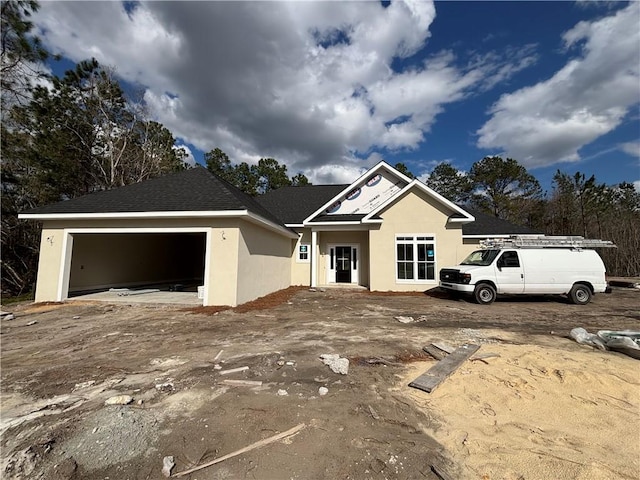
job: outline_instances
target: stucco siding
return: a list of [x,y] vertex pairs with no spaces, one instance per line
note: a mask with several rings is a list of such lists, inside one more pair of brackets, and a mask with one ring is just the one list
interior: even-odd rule
[[37,275],[35,301],[37,302],[54,301],[58,300],[58,290],[60,286],[61,268],[61,264],[65,240],[64,229],[47,227],[42,228],[39,257],[39,263]]
[[236,304],[244,303],[281,289],[286,288],[291,285],[291,239],[262,228],[248,222],[241,222],[237,266],[237,297]]
[[[462,232],[460,224],[453,224],[446,222],[453,211],[446,211],[444,207],[419,189],[414,188],[380,213],[383,222],[379,229],[369,231],[370,259],[370,289],[376,291],[422,291],[435,287],[438,282],[438,270],[444,266],[456,264],[459,258],[464,258],[465,249],[462,243]],[[396,279],[396,235],[433,235],[435,239],[435,278],[430,281],[406,281]]]
[[[297,240],[292,240],[291,269],[291,285],[298,285],[309,286],[311,278],[311,229],[300,229],[301,237]],[[304,262],[299,260],[298,257],[299,247],[302,243],[307,244],[309,261]]]

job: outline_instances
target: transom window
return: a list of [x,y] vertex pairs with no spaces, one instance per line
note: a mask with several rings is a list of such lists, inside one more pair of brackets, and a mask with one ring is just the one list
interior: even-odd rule
[[404,235],[396,237],[396,279],[402,281],[422,281],[435,280],[435,237],[426,235]]

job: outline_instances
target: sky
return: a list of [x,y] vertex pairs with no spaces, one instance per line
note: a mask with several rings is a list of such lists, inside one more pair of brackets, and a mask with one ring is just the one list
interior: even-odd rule
[[151,2],[43,1],[34,19],[37,33],[51,51],[64,58],[50,66],[57,75],[81,60],[95,57],[102,65],[113,67],[128,91],[142,94],[152,117],[166,126],[201,164],[204,153],[219,147],[236,163],[256,164],[260,158],[271,157],[286,165],[291,176],[303,172],[314,184],[349,183],[380,161],[405,164],[417,177],[425,179],[436,165],[445,161],[464,172],[484,156],[497,155],[516,159],[550,191],[552,178],[557,169],[572,175],[578,171],[609,185],[632,181],[640,191],[640,2],[599,2],[445,1],[410,0],[386,2],[307,1]]

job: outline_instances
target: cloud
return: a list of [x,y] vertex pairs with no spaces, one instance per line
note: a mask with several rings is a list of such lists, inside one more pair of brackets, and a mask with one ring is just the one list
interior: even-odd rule
[[[144,2],[124,5],[119,2],[44,2],[34,19],[40,36],[51,49],[75,61],[94,56],[104,65],[114,65],[122,79],[142,85],[150,112],[177,137],[203,151],[219,146],[235,162],[256,163],[260,157],[272,157],[287,164],[292,172],[302,171],[317,179],[346,178],[371,162],[371,154],[416,149],[422,144],[439,114],[450,104],[505,80],[536,60],[530,48],[475,58],[466,64],[450,52],[434,52],[423,61],[399,72],[392,67],[424,49],[430,36],[429,28],[437,15],[432,1],[413,0],[404,2],[394,1],[385,7],[379,2]],[[340,165],[329,174],[324,165]]]
[[545,166],[564,161],[571,162],[580,160],[579,149],[619,126],[631,108],[640,102],[640,33],[637,22],[640,12],[640,3],[633,2],[625,8],[593,22],[580,22],[562,36],[566,51],[578,50],[578,55],[547,80],[502,96],[490,109],[491,118],[477,131],[479,148],[502,149],[504,153],[529,167]]
[[635,157],[640,158],[640,141],[634,141],[632,142],[626,142],[619,145],[620,150],[621,150],[631,156]]

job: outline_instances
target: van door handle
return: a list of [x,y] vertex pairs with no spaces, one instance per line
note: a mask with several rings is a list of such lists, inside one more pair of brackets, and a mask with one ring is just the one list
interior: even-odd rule
[[522,278],[523,280],[524,276],[521,272],[521,280]]

